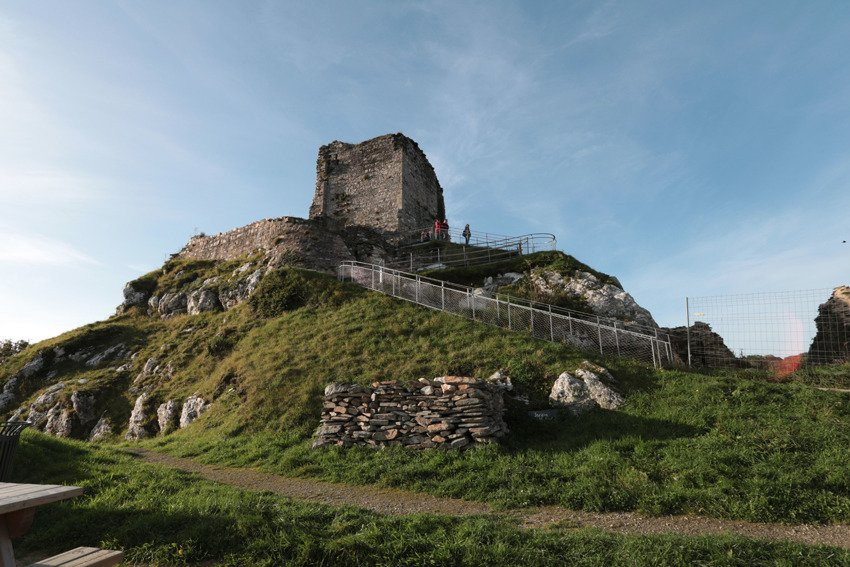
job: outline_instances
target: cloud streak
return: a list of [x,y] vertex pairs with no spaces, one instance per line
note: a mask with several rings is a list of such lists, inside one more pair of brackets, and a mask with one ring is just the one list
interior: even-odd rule
[[25,234],[17,232],[6,232],[0,231],[0,264],[25,265],[43,265],[62,266],[99,265],[98,261],[67,243],[37,234]]

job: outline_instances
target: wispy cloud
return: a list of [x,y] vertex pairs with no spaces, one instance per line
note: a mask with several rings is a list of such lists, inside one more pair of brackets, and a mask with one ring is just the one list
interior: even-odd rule
[[55,265],[59,266],[78,265],[98,265],[98,261],[67,243],[37,234],[25,234],[17,232],[0,232],[0,263],[17,264]]

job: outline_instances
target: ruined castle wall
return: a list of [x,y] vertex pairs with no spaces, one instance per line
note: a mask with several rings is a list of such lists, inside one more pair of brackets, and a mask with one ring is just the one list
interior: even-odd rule
[[317,179],[316,194],[310,210],[310,218],[323,217],[333,219],[343,225],[365,225],[388,231],[396,231],[398,224],[398,212],[402,207],[401,192],[402,153],[392,136],[384,136],[355,145],[334,142],[320,148],[317,164]]
[[403,154],[403,162],[402,179],[403,189],[402,208],[399,214],[399,226],[401,231],[408,232],[432,226],[435,218],[442,219],[446,216],[442,189],[433,168],[425,156],[412,140],[407,139],[406,142],[409,146]]
[[320,148],[317,163],[317,176],[316,191],[309,218],[326,218],[343,225],[356,226],[370,226],[387,232],[409,232],[431,224],[435,217],[444,215],[442,190],[433,169],[424,154],[414,141],[400,134],[390,134],[354,145],[336,141]]
[[236,229],[215,235],[193,237],[189,242],[178,254],[179,258],[209,260],[231,260],[259,251],[270,253],[271,264],[280,264],[284,263],[314,268],[333,270],[340,261],[355,259],[341,237],[337,234],[327,229],[322,222],[292,217],[282,217],[273,219],[264,219]]

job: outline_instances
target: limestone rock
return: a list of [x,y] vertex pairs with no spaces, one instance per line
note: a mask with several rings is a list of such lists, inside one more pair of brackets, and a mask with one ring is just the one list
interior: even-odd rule
[[550,392],[549,398],[551,405],[562,407],[574,415],[578,416],[587,413],[596,407],[596,403],[591,395],[590,390],[583,380],[568,372],[563,372],[554,383]]
[[66,438],[70,438],[72,433],[73,419],[73,410],[62,406],[59,402],[47,412],[47,420],[44,431],[49,434],[59,437]]
[[183,406],[179,422],[179,427],[183,428],[194,422],[201,414],[207,410],[209,406],[204,399],[197,395],[193,395],[187,399]]
[[[263,269],[257,269],[246,277],[240,279],[230,286],[220,291],[219,296],[219,303],[226,309],[230,309],[246,300],[259,284],[263,274]],[[236,269],[244,271],[248,269],[246,266],[250,267],[250,263]]]
[[188,294],[187,305],[187,314],[194,315],[204,312],[211,311],[216,311],[221,309],[221,305],[217,294],[209,289],[199,289]]
[[512,390],[513,386],[510,378],[505,369],[500,369],[487,378],[487,382],[495,384],[508,391]]
[[149,298],[148,303],[148,314],[153,315],[158,313],[160,298],[154,295]]
[[187,294],[182,292],[177,293],[165,293],[159,298],[157,310],[161,317],[168,317],[180,314],[186,313],[187,303]]
[[151,291],[138,287],[137,283],[132,281],[125,284],[123,291],[124,301],[119,307],[119,311],[122,312],[134,306],[145,307],[151,295]]
[[177,421],[179,405],[175,400],[169,399],[158,407],[157,411],[157,415],[160,434],[165,434],[175,429],[177,424]]
[[124,439],[133,441],[149,437],[149,432],[145,429],[144,424],[147,418],[145,411],[145,404],[148,398],[148,393],[142,393],[136,400],[128,422],[128,429]]
[[56,401],[58,394],[65,386],[64,382],[59,382],[49,387],[33,401],[30,407],[27,420],[39,429],[43,426],[44,422],[48,415],[48,411],[52,408]]
[[124,344],[120,343],[92,355],[85,360],[85,365],[92,368],[97,367],[103,364],[117,359],[126,358],[129,354],[129,352]]
[[2,392],[0,392],[0,413],[5,412],[15,399],[17,395],[18,384],[22,380],[30,378],[45,368],[46,364],[46,360],[44,354],[40,352],[17,372],[11,375],[3,386]]
[[607,369],[584,360],[580,367],[572,373],[568,372],[562,373],[553,385],[549,398],[551,405],[564,408],[574,415],[582,415],[597,406],[607,410],[615,410],[620,408],[625,401],[622,395],[611,386],[617,382]]
[[535,289],[543,296],[565,295],[585,302],[596,315],[612,318],[654,328],[657,326],[649,311],[637,304],[633,297],[622,289],[610,283],[602,283],[594,274],[578,270],[569,278],[560,273],[552,270],[541,270],[530,273],[530,280]]
[[581,367],[575,371],[576,376],[583,380],[589,391],[591,396],[598,406],[607,410],[615,410],[620,408],[625,401],[622,395],[609,385],[616,382],[607,369],[593,364],[585,360]]
[[71,402],[75,413],[82,424],[86,424],[92,421],[96,418],[95,407],[95,397],[93,393],[89,392],[83,392],[75,391],[71,396]]
[[107,417],[101,417],[97,422],[91,431],[88,438],[89,442],[94,442],[102,440],[112,435],[112,427],[110,421]]

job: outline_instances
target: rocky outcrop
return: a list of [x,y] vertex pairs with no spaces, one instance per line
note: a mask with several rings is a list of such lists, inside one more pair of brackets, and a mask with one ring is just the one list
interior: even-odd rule
[[157,412],[158,425],[160,434],[166,434],[176,429],[178,422],[179,403],[174,400],[169,399],[158,407]]
[[0,413],[5,412],[16,398],[18,391],[19,383],[23,380],[29,379],[44,369],[46,364],[46,358],[44,352],[39,352],[35,357],[26,364],[18,371],[10,376],[4,385],[0,397]]
[[[257,287],[262,279],[263,269],[256,269],[246,276],[236,279],[234,283],[222,288],[219,293],[219,301],[225,309],[230,309],[247,300],[250,295]],[[234,277],[238,273],[243,273],[250,269],[251,264],[246,264],[238,268],[234,273]]]
[[53,435],[57,437],[68,438],[72,437],[74,409],[65,407],[61,403],[57,403],[47,412],[47,419],[44,432]]
[[819,306],[815,322],[817,331],[806,357],[807,362],[815,364],[825,364],[846,363],[850,362],[850,286],[841,286],[834,289],[831,297],[825,302]]
[[537,293],[543,297],[565,296],[586,303],[593,314],[653,328],[658,327],[649,311],[639,305],[629,293],[611,283],[604,283],[596,276],[588,272],[578,270],[569,277],[553,270],[535,270],[528,276]]
[[364,445],[375,447],[397,445],[418,449],[438,447],[460,449],[476,444],[493,442],[508,432],[507,427],[503,420],[504,406],[502,395],[504,388],[502,384],[455,376],[444,376],[433,380],[421,379],[415,384],[405,385],[397,381],[377,382],[370,387],[342,384],[331,384],[326,388],[320,426],[317,431],[318,438],[312,447]]
[[199,314],[204,312],[221,310],[222,307],[217,294],[213,290],[201,289],[193,291],[188,294],[187,305],[187,313],[191,315]]
[[29,409],[27,420],[39,429],[43,426],[49,411],[54,405],[60,392],[64,389],[65,385],[63,382],[59,382],[49,387],[33,401]]
[[186,427],[195,421],[203,413],[208,409],[208,405],[205,400],[196,394],[197,395],[190,396],[183,405],[182,411],[180,415],[179,423],[179,427],[182,428]]
[[128,428],[125,439],[133,441],[146,438],[150,436],[150,434],[145,427],[145,423],[147,419],[145,404],[148,398],[148,393],[142,393],[136,400],[129,419]]
[[734,367],[747,366],[747,364],[739,360],[731,350],[726,346],[722,337],[713,331],[709,324],[697,321],[689,329],[685,327],[663,328],[659,329],[659,335],[669,335],[671,347],[675,358],[684,364],[688,364],[688,331],[690,331],[690,339],[691,365],[695,367]]
[[71,401],[73,409],[81,424],[85,425],[96,419],[95,401],[95,395],[91,392],[83,392],[75,391],[71,396]]
[[180,292],[176,293],[166,293],[157,299],[156,304],[156,309],[161,317],[168,317],[186,313],[188,299],[186,293]]
[[93,442],[100,441],[112,435],[112,428],[110,420],[106,417],[101,417],[97,422],[91,431],[88,437],[88,441]]
[[623,396],[611,387],[616,381],[606,369],[584,360],[580,367],[572,373],[568,372],[562,373],[554,383],[549,396],[550,404],[564,409],[576,416],[582,415],[598,407],[609,410],[615,410],[622,406],[624,400]]
[[148,286],[136,281],[126,283],[123,289],[124,302],[118,308],[119,313],[124,312],[133,307],[145,308],[151,295],[151,291]]

